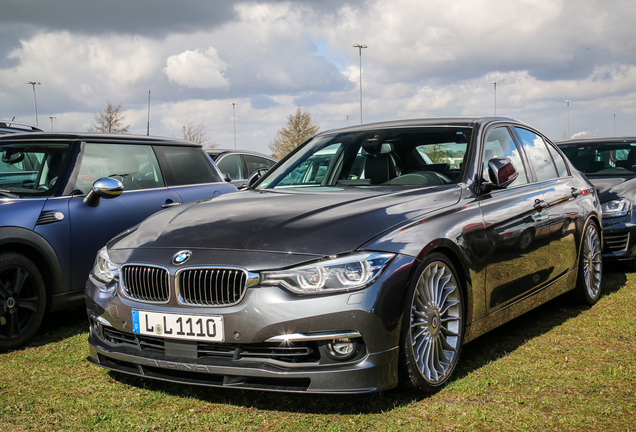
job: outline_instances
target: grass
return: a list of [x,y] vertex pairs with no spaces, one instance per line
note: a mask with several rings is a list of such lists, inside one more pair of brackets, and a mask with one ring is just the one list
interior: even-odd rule
[[0,431],[43,430],[125,430],[356,431],[451,431],[455,430],[602,431],[636,431],[636,274],[626,274],[615,269],[604,272],[604,296],[593,308],[573,305],[564,298],[557,299],[466,345],[454,379],[446,388],[429,397],[395,390],[372,395],[350,396],[288,394],[176,385],[140,379],[107,371],[87,363],[87,323],[82,311],[50,316],[35,341],[26,348],[0,355]]

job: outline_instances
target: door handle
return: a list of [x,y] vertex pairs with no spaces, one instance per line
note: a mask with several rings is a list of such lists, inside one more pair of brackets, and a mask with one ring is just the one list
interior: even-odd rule
[[162,208],[164,208],[164,209],[180,205],[180,203],[176,202],[169,202],[171,203],[166,202],[163,206],[162,204]]

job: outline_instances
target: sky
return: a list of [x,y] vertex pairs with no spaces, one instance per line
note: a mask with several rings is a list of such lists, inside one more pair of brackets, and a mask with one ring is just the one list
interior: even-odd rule
[[[178,0],[0,0],[0,119],[37,123],[45,130],[86,131],[109,102],[120,105],[133,134],[183,137],[183,126],[203,124],[211,142],[221,148],[238,148],[270,153],[269,144],[298,107],[309,113],[322,130],[378,121],[432,117],[501,115],[527,122],[554,140],[571,136],[636,135],[636,0],[292,0],[286,1]],[[362,120],[360,112],[360,76],[362,80]]]

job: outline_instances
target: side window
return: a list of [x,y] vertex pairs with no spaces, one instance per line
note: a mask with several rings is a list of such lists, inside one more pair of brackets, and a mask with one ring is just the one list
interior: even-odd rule
[[231,154],[224,156],[217,162],[217,166],[222,173],[227,173],[232,180],[238,180],[245,179],[247,176],[244,175],[242,161],[240,155],[236,154]]
[[160,172],[157,160],[151,146],[141,145],[87,143],[83,155],[75,188],[84,193],[88,193],[94,181],[104,177],[112,177],[121,181],[125,190],[145,189],[165,186]]
[[543,139],[533,132],[522,128],[516,127],[515,129],[521,140],[530,163],[534,168],[538,181],[543,181],[552,179],[558,177],[555,165]]
[[268,169],[275,164],[268,159],[257,156],[251,155],[244,155],[249,175],[253,174],[255,172],[260,169]]
[[559,177],[565,177],[569,176],[569,172],[567,168],[567,165],[561,154],[550,144],[546,143],[552,157],[555,163]]
[[516,186],[528,183],[528,178],[518,149],[511,135],[506,127],[500,127],[489,131],[486,141],[486,146],[483,159],[484,167],[484,178],[488,179],[487,172],[487,165],[489,160],[496,157],[505,157],[510,159],[518,173],[518,177],[510,186]]
[[163,168],[165,166],[164,175],[169,186],[173,186],[219,182],[221,181],[220,176],[214,168],[206,154],[200,148],[188,147],[173,147],[157,146],[155,148]]

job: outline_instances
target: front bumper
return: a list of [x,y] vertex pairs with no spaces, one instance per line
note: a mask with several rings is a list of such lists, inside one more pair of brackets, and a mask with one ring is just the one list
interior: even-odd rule
[[630,260],[636,258],[636,224],[630,222],[620,223],[609,223],[606,219],[603,222],[603,259],[611,261],[617,261]]
[[[166,381],[206,386],[296,392],[339,393],[365,393],[393,388],[398,382],[399,333],[404,300],[412,259],[398,256],[375,283],[363,290],[320,296],[304,296],[294,295],[280,288],[260,286],[249,288],[240,303],[229,307],[189,307],[171,304],[158,305],[134,301],[120,294],[119,286],[111,295],[100,291],[100,282],[90,277],[85,288],[90,328],[89,342],[90,348],[89,362],[105,368],[128,374]],[[132,310],[216,316],[222,315],[225,332],[224,341],[216,343],[175,339],[135,334],[132,330]],[[334,357],[331,343],[344,338],[354,344],[354,353],[344,358]]]

